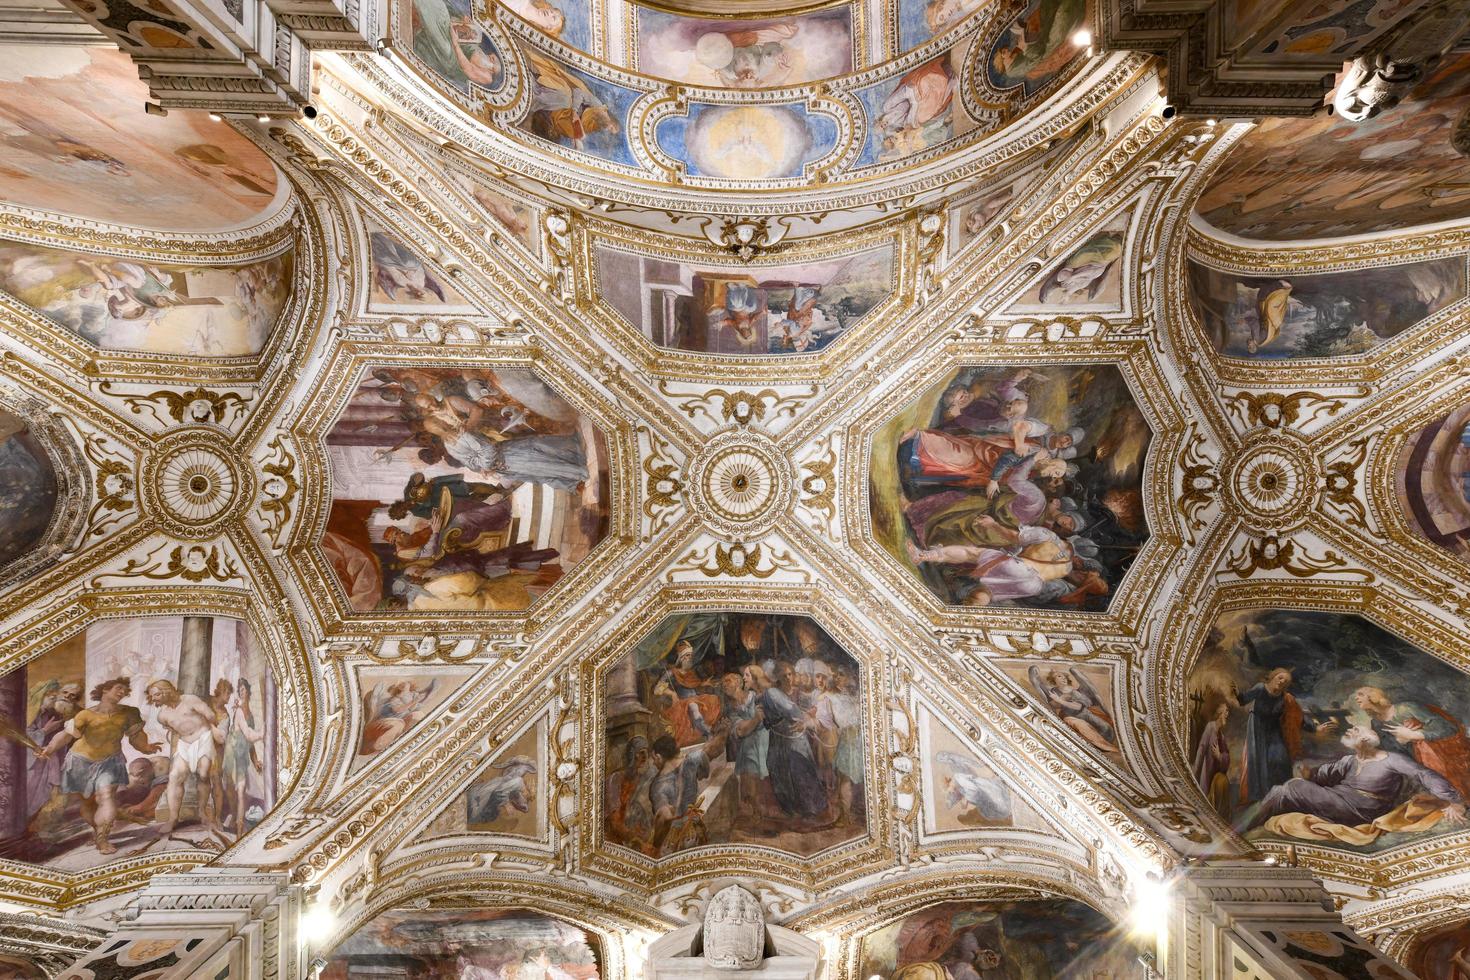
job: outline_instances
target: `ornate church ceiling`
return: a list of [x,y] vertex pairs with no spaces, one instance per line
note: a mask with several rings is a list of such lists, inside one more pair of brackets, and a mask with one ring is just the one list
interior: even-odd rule
[[[138,917],[146,890],[281,875],[327,917],[311,945],[325,977],[352,977],[396,956],[464,977],[512,962],[584,977],[635,975],[652,945],[734,878],[843,979],[922,972],[968,941],[975,975],[1137,974],[1148,941],[1118,928],[1161,882],[1244,861],[1311,872],[1350,927],[1423,977],[1446,977],[1468,944],[1470,406],[1466,394],[1470,58],[1443,3],[1204,5],[1192,14],[1076,1],[876,0],[800,5],[604,0],[404,0],[343,10],[256,4],[229,10],[89,2],[0,13],[0,765],[0,966],[51,977],[91,949],[79,978],[204,970],[206,947],[160,931],[149,954],[101,940]],[[1187,977],[1198,965],[1184,942],[1153,945],[1147,969]]]

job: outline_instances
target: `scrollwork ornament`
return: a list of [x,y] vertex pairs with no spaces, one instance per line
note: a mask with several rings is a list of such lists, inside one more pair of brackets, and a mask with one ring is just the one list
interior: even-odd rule
[[[807,395],[788,394],[783,395],[770,387],[753,392],[712,388],[697,396],[684,396],[672,390],[667,381],[659,381],[659,388],[665,395],[670,397],[691,420],[702,414],[714,421],[732,422],[740,426],[748,426],[754,423],[767,421],[768,417],[793,416],[818,392],[815,384]],[[710,402],[718,402],[720,415],[718,419],[710,409]]]
[[1368,530],[1365,506],[1357,494],[1358,484],[1358,472],[1366,459],[1370,437],[1354,439],[1348,446],[1350,454],[1345,458],[1333,461],[1325,467],[1323,477],[1323,499],[1339,513],[1348,524],[1364,531]]
[[162,546],[140,559],[130,559],[119,572],[99,576],[92,581],[94,586],[106,579],[117,578],[143,578],[155,580],[181,579],[192,584],[206,581],[225,582],[242,578],[239,566],[230,554],[217,545],[208,546],[191,544],[187,545]]
[[1298,578],[1308,578],[1323,573],[1360,577],[1363,581],[1372,581],[1375,576],[1365,570],[1349,568],[1342,556],[1328,549],[1319,557],[1310,556],[1291,539],[1283,540],[1273,533],[1258,539],[1249,539],[1225,561],[1226,569],[1242,579],[1250,578],[1257,573],[1279,571]]
[[781,571],[798,573],[803,579],[809,581],[810,577],[795,558],[786,550],[774,547],[765,548],[761,543],[748,544],[738,541],[728,545],[717,543],[693,551],[681,562],[672,568],[667,578],[672,582],[674,573],[680,571],[696,571],[708,578],[724,577],[766,579]]
[[1176,499],[1176,505],[1183,516],[1189,537],[1192,543],[1196,534],[1207,526],[1202,516],[1208,509],[1218,503],[1220,488],[1220,481],[1213,461],[1201,452],[1206,443],[1203,436],[1195,432],[1184,444],[1179,457],[1180,492]]
[[94,502],[87,516],[88,537],[101,536],[121,521],[136,507],[134,470],[130,462],[109,447],[109,440],[99,435],[88,435],[82,448],[94,468]]
[[[1274,429],[1297,426],[1298,422],[1309,424],[1323,416],[1333,417],[1346,407],[1347,401],[1341,397],[1334,398],[1311,391],[1300,391],[1289,393],[1242,390],[1226,397],[1226,403],[1248,426]],[[1303,414],[1307,404],[1312,407]]]
[[229,391],[219,392],[199,387],[183,391],[162,389],[141,395],[123,395],[113,390],[112,382],[103,382],[99,387],[101,393],[118,396],[133,414],[142,415],[145,411],[161,424],[167,425],[164,414],[176,424],[211,424],[224,427],[234,424],[244,415],[253,397]]
[[297,459],[286,447],[282,434],[277,433],[267,445],[269,453],[260,463],[261,472],[265,475],[260,484],[261,501],[258,508],[273,550],[278,552],[283,549],[281,538],[285,528],[293,516],[293,505],[301,488],[296,478]]

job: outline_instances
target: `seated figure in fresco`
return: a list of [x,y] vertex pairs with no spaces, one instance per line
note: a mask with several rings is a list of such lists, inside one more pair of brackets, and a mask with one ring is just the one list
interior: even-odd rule
[[948,139],[952,129],[950,110],[957,87],[957,78],[946,54],[913,69],[903,76],[884,100],[873,123],[882,148],[879,158],[882,162],[900,159]]
[[798,33],[798,24],[786,22],[752,30],[733,24],[702,34],[695,43],[694,54],[697,61],[716,75],[721,86],[736,88],[769,87],[779,85],[790,75],[793,65],[785,43]]
[[659,770],[651,759],[648,740],[640,735],[634,735],[623,746],[623,767],[609,776],[605,792],[605,807],[607,812],[606,831],[609,840],[641,849],[650,843],[653,832],[653,815],[650,791],[652,783]]
[[674,653],[675,663],[666,670],[655,685],[655,696],[664,704],[663,717],[669,725],[675,742],[682,747],[707,739],[720,721],[722,709],[721,699],[712,682],[701,676],[694,666],[695,654],[693,645],[687,639],[676,642]]
[[1417,813],[1407,824],[1376,828],[1381,830],[1417,830],[1433,825],[1454,826],[1465,822],[1465,800],[1444,777],[1400,753],[1383,751],[1377,734],[1367,726],[1351,727],[1341,740],[1351,753],[1316,769],[1307,777],[1293,778],[1273,789],[1242,817],[1246,831],[1268,823],[1268,829],[1294,836],[1309,836],[1295,831],[1300,821],[1267,823],[1283,815],[1303,815],[1352,830],[1375,822],[1400,809],[1406,794],[1417,788],[1433,799],[1427,813]]

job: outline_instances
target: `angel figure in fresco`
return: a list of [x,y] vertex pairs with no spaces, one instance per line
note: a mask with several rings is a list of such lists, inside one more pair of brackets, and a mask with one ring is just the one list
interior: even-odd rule
[[761,346],[765,341],[761,312],[761,296],[754,287],[741,283],[725,284],[723,303],[711,307],[707,314],[709,334],[718,351],[740,353]]
[[992,821],[1009,821],[1013,813],[1009,789],[999,779],[985,775],[973,761],[956,752],[942,751],[935,756],[937,762],[948,768],[949,772],[942,777],[948,806],[955,810],[962,823],[973,820]]
[[425,708],[438,683],[437,678],[422,688],[409,679],[390,684],[384,689],[378,684],[371,685],[363,692],[362,699],[365,721],[358,749],[360,755],[373,755],[385,749],[422,718]]
[[490,824],[503,817],[528,812],[535,793],[531,780],[537,771],[535,760],[525,755],[516,755],[502,762],[492,763],[491,768],[498,771],[500,775],[471,787],[467,795],[467,821],[472,824]]
[[1084,674],[1075,667],[1069,669],[1032,667],[1027,671],[1032,686],[1044,704],[1071,729],[1096,748],[1109,753],[1117,753],[1116,732],[1113,718],[1104,705],[1103,700]]
[[785,44],[798,33],[798,25],[788,22],[752,30],[733,26],[705,33],[695,43],[694,55],[699,64],[713,72],[721,86],[733,88],[770,87],[780,85],[790,75],[793,66]]
[[587,140],[597,133],[615,134],[621,131],[621,126],[604,103],[580,77],[545,56],[528,52],[528,58],[534,73],[534,84],[529,124],[531,133],[544,139],[579,150],[587,150]]
[[794,290],[790,306],[782,319],[776,322],[772,331],[771,344],[772,350],[789,351],[799,353],[823,346],[830,338],[841,332],[842,324],[817,305],[821,290],[815,286],[797,286]]
[[369,237],[375,285],[392,301],[398,301],[400,292],[406,294],[407,302],[426,302],[432,294],[441,303],[447,302],[445,289],[418,256],[387,234],[373,231]]
[[905,157],[948,139],[951,129],[949,112],[957,87],[957,79],[946,54],[913,69],[901,78],[892,92],[884,99],[874,123],[883,150],[879,159],[886,161]]

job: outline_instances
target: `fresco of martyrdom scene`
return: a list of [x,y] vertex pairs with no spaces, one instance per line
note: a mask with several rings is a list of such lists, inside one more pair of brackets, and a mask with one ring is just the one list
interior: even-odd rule
[[1455,831],[1465,826],[1465,800],[1470,791],[1470,744],[1463,725],[1470,716],[1470,683],[1460,671],[1362,618],[1338,613],[1258,609],[1225,613],[1217,620],[1189,677],[1190,749],[1196,781],[1216,812],[1250,840],[1305,841],[1371,853]]
[[1411,436],[1400,453],[1396,465],[1396,492],[1404,515],[1412,527],[1429,540],[1466,560],[1470,560],[1470,404],[1430,423]]
[[1247,275],[1218,271],[1191,260],[1188,269],[1188,298],[1211,344],[1223,354],[1264,359],[1343,356],[1365,353],[1466,296],[1466,258],[1452,257],[1402,265],[1314,275]]
[[321,546],[352,611],[513,611],[526,609],[602,539],[608,526],[608,458],[605,440],[593,424],[528,369],[380,367],[367,369],[326,439],[332,475],[332,506]]
[[1459,219],[1470,213],[1470,160],[1452,145],[1458,121],[1470,106],[1470,53],[1445,58],[1395,109],[1360,123],[1334,115],[1271,118],[1253,127],[1231,150],[1221,167],[1212,175],[1196,206],[1198,214],[1217,228],[1235,235],[1277,241],[1357,235]]
[[631,8],[637,15],[638,70],[662,78],[710,87],[749,89],[794,85],[844,74],[852,70],[851,8],[842,6],[776,19],[719,20],[684,16],[639,6]]
[[207,356],[239,356],[259,353],[286,303],[292,282],[294,252],[235,266],[199,266],[156,262],[17,243],[0,245],[0,287],[80,338],[102,349]]
[[605,739],[609,770],[602,805],[607,840],[655,858],[708,845],[731,843],[755,844],[806,856],[859,836],[866,828],[863,686],[860,665],[811,620],[798,616],[713,613],[670,616],[611,668],[605,679]]
[[596,939],[574,925],[527,909],[461,909],[393,910],[382,914],[364,924],[330,954],[320,980],[361,980],[368,977],[405,977],[461,980],[599,980],[600,948]]
[[595,251],[602,299],[659,347],[722,354],[802,354],[823,350],[892,295],[895,275],[894,247],[887,245],[839,258],[787,266],[704,266],[641,255],[600,246]]
[[228,126],[213,122],[201,111],[174,109],[165,116],[144,113],[149,93],[130,57],[114,48],[0,44],[0,201],[143,227],[193,231],[217,230],[242,224],[269,207],[276,195],[278,176],[264,152]]
[[7,771],[23,775],[0,789],[0,856],[72,871],[89,869],[112,856],[133,858],[181,849],[222,852],[261,821],[275,802],[277,765],[276,691],[266,660],[245,623],[229,618],[189,616],[121,619],[99,622],[0,678],[0,748]]
[[1001,980],[1039,980],[1088,977],[1143,978],[1147,975],[1138,960],[1141,950],[1122,935],[1105,916],[1085,904],[1069,899],[1054,898],[1037,900],[959,901],[942,903],[919,910],[864,936],[860,945],[861,975],[878,980],[945,980],[962,977]]
[[965,366],[912,401],[875,434],[870,476],[870,508],[876,540],[945,603],[974,606],[999,605],[1102,611],[1148,536],[1142,501],[1142,469],[1152,432],[1115,366],[1046,364],[1035,366]]
[[52,461],[23,418],[0,408],[0,571],[26,554],[44,538],[57,507],[58,495],[57,477]]

